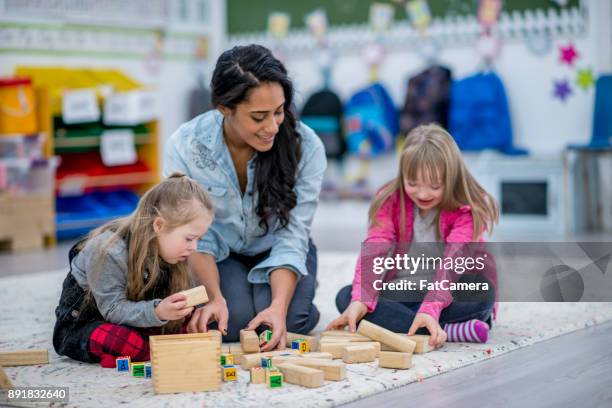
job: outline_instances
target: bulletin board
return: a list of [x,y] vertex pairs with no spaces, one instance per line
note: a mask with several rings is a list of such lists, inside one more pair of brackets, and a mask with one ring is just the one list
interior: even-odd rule
[[[284,12],[289,13],[291,20],[291,29],[304,28],[304,19],[307,14],[318,8],[322,8],[326,11],[328,19],[330,25],[335,26],[349,24],[362,24],[368,22],[370,4],[379,3],[395,4],[390,0],[318,0],[298,1],[276,0],[227,0],[227,26],[229,35],[242,33],[262,31],[266,30],[268,17],[271,12]],[[434,18],[465,15],[476,15],[479,0],[427,0]],[[505,0],[502,11],[507,12],[554,8],[559,9],[557,3],[551,0]],[[404,7],[396,6],[395,19],[399,21],[406,18]],[[565,7],[578,7],[581,0],[569,0]]]

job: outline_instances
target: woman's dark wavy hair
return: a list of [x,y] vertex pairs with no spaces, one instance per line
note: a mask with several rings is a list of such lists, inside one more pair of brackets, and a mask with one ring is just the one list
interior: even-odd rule
[[301,137],[296,127],[297,123],[295,116],[291,109],[294,94],[293,85],[283,64],[265,47],[258,45],[236,46],[222,53],[217,62],[211,81],[211,100],[214,107],[223,106],[233,109],[248,98],[251,90],[265,83],[278,83],[283,89],[285,98],[284,109],[284,120],[280,126],[272,148],[266,152],[259,152],[255,170],[255,183],[258,194],[256,213],[260,218],[260,227],[267,233],[269,229],[268,219],[276,215],[280,222],[279,230],[286,227],[289,221],[289,212],[297,205],[297,196],[294,190],[297,168],[301,153]]

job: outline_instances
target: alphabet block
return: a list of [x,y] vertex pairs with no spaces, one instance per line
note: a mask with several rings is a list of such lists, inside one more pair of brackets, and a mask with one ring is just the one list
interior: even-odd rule
[[254,384],[262,384],[264,383],[266,379],[266,375],[265,371],[266,370],[261,367],[254,367],[250,369],[250,382]]
[[231,381],[237,381],[237,368],[233,365],[227,365],[222,367],[223,382],[224,381],[226,382]]
[[123,357],[118,357],[116,360],[116,370],[119,372],[128,372],[130,371],[130,367],[131,359],[129,356],[121,356]]
[[255,331],[249,330],[240,330],[240,341],[242,349],[245,353],[255,353],[260,351],[259,346],[259,339]]

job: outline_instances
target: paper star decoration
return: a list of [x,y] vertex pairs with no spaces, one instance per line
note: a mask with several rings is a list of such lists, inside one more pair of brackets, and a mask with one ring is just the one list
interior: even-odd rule
[[579,57],[579,55],[575,48],[573,44],[570,44],[564,47],[563,46],[559,48],[560,54],[560,62],[571,66],[574,64],[574,60]]
[[565,80],[558,80],[554,82],[554,87],[553,96],[559,99],[564,102],[571,95],[572,91],[571,89],[568,81],[564,79]]
[[594,81],[594,77],[592,69],[588,68],[584,69],[578,69],[577,73],[576,84],[585,91],[589,89],[593,85]]

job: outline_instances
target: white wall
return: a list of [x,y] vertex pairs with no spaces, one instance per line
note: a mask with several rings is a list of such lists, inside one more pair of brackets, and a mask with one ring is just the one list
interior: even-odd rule
[[[529,149],[531,153],[558,154],[568,143],[587,143],[590,139],[594,93],[593,89],[586,92],[574,85],[576,70],[559,63],[559,47],[573,41],[580,55],[576,67],[607,69],[602,63],[600,48],[606,25],[600,18],[598,24],[587,24],[586,34],[573,39],[567,38],[556,39],[550,52],[541,58],[531,54],[524,43],[516,41],[504,44],[502,54],[493,66],[503,80],[509,101],[516,145]],[[381,82],[386,86],[398,106],[402,106],[408,78],[426,67],[425,62],[413,51],[395,51],[387,55],[380,71]],[[340,55],[333,71],[333,86],[345,99],[368,82],[368,71],[359,52],[348,52]],[[316,60],[311,53],[289,55],[286,62],[302,101],[320,87],[321,82]],[[461,78],[475,72],[481,63],[473,46],[463,46],[443,49],[439,57],[440,62],[452,69],[455,78]],[[564,103],[552,97],[553,80],[566,78],[571,82],[575,94]],[[586,21],[592,22],[601,6],[609,0],[588,0],[589,14]]]

